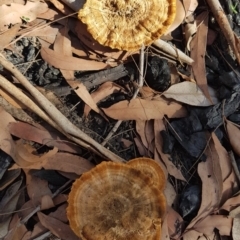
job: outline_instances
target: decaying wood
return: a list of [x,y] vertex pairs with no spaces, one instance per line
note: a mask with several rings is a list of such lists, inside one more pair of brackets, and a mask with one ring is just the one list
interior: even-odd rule
[[116,67],[94,73],[87,76],[84,76],[75,80],[81,81],[86,87],[88,89],[93,88],[91,87],[96,86],[108,81],[114,81],[120,79],[120,78],[125,76],[128,75],[129,72],[127,68],[122,64]]

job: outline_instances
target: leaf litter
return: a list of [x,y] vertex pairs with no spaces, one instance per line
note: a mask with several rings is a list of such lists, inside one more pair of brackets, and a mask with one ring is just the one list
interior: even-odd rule
[[[145,85],[141,87],[138,62],[141,55],[139,51],[125,52],[103,46],[91,37],[85,25],[75,18],[64,16],[75,12],[58,1],[53,1],[53,5],[39,1],[22,1],[1,1],[0,6],[0,46],[1,52],[0,105],[0,161],[1,194],[0,205],[3,213],[0,220],[1,238],[6,239],[28,239],[48,237],[52,234],[61,239],[78,239],[70,228],[66,215],[67,198],[71,182],[106,158],[107,148],[114,152],[121,160],[127,160],[140,156],[152,157],[160,164],[168,181],[165,191],[168,207],[162,226],[162,239],[176,240],[223,239],[238,239],[239,235],[239,165],[239,83],[239,40],[240,30],[236,23],[239,16],[240,8],[236,2],[224,4],[224,9],[216,13],[217,0],[208,0],[207,4],[194,0],[177,1],[179,11],[168,33],[162,38],[166,47],[161,48],[160,40],[145,49],[143,62],[146,66],[151,64],[151,73],[158,85],[165,84],[166,71],[150,61],[151,56],[164,57],[175,66],[171,71],[172,84],[164,93],[150,88],[146,76]],[[12,61],[25,77],[35,85],[43,87],[47,98],[47,91],[58,91],[67,87],[71,94],[57,96],[57,101],[50,97],[50,101],[61,110],[76,126],[91,135],[93,140],[100,144],[110,132],[108,145],[99,152],[94,143],[84,138],[76,141],[74,130],[70,134],[59,125],[56,130],[36,116],[30,125],[18,112],[24,111],[33,115],[38,113],[21,103],[21,98],[4,86],[4,77],[22,90],[18,81],[19,75],[14,71],[6,73],[2,57]],[[187,216],[180,211],[180,198],[184,194],[198,198],[199,206],[190,209]],[[205,144],[198,155],[191,155],[190,148],[198,145],[198,140],[191,136],[200,136],[205,136]],[[112,67],[124,64],[126,73],[124,78]],[[90,87],[85,86],[83,78],[91,80],[92,75],[96,82]],[[61,186],[52,184],[54,176],[61,176]],[[210,7],[217,21],[223,21],[222,25],[211,22]],[[231,49],[220,39],[221,31],[225,35]],[[111,68],[115,83],[103,70]],[[198,186],[201,195],[194,195],[193,187]],[[224,11],[233,16],[229,25]],[[23,93],[41,106],[25,89]],[[183,145],[184,137],[190,139],[189,145]],[[121,127],[114,127],[115,122],[123,121]],[[175,49],[173,54],[165,49]],[[137,99],[131,97],[138,91]],[[47,174],[52,174],[50,180]]]

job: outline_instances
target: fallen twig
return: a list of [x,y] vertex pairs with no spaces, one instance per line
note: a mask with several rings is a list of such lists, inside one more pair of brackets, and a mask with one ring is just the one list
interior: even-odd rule
[[175,48],[166,42],[160,39],[158,39],[152,44],[154,45],[160,49],[164,52],[167,53],[181,62],[182,62],[186,63],[190,65],[194,62],[191,58],[181,51],[179,49]]
[[212,11],[212,12],[218,23],[227,41],[235,55],[239,65],[240,63],[240,41],[233,31],[225,14],[219,1],[217,0],[207,0],[207,2]]
[[88,149],[94,150],[94,152],[99,154],[105,157],[110,160],[118,162],[122,162],[124,160],[109,150],[105,148],[87,135],[74,125],[47,99],[32,85],[12,63],[8,61],[2,56],[0,56],[0,64],[6,69],[12,73],[18,80],[29,92],[37,102],[53,121],[58,125],[60,129],[63,129],[63,134],[67,133],[71,135],[70,139],[84,147]]

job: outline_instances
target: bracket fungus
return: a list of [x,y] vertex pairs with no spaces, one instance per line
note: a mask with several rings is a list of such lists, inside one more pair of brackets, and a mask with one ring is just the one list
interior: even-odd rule
[[130,160],[127,164],[134,168],[139,170],[143,173],[149,177],[153,185],[157,185],[155,186],[162,191],[164,190],[166,182],[166,177],[164,172],[161,167],[155,160],[148,158],[143,157],[141,158],[137,158]]
[[108,46],[114,49],[125,50],[129,51],[138,50],[143,45],[149,45],[162,36],[168,29],[175,19],[176,9],[176,0],[146,0],[142,1],[136,0],[87,0],[83,7],[79,12],[78,17],[81,21],[87,25],[87,29],[96,41],[105,46]]
[[108,162],[102,162],[90,171],[85,173],[78,179],[74,183],[70,192],[68,202],[67,214],[71,227],[77,236],[84,240],[110,240],[114,239],[121,240],[159,240],[161,237],[161,224],[165,213],[166,205],[165,198],[161,190],[155,186],[147,175],[127,164]]

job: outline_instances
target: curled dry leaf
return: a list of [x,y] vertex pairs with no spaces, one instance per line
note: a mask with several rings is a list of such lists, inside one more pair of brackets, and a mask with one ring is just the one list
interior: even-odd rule
[[12,169],[17,168],[30,168],[28,169],[34,168],[39,166],[43,160],[51,156],[51,155],[55,155],[57,151],[57,149],[55,148],[46,153],[41,156],[37,155],[35,155],[32,153],[36,150],[31,146],[26,144],[24,144],[20,141],[19,140],[16,144],[16,150],[14,160],[17,164],[17,166],[13,167],[12,168]]
[[198,86],[198,85],[192,82],[185,81],[185,82],[178,83],[173,85],[167,90],[162,94],[166,97],[174,99],[180,102],[195,106],[211,106],[209,105],[215,104],[219,102],[214,91],[214,90],[209,87],[209,91],[213,103],[210,102]]
[[28,2],[24,5],[16,3],[12,3],[9,5],[4,5],[0,6],[0,31],[7,29],[10,24],[14,25],[14,24],[18,23],[22,23],[22,20],[27,21],[25,22],[33,21],[38,15],[47,11],[48,7],[46,3],[38,1],[30,2],[32,1],[26,1]]
[[208,236],[212,234],[213,233],[215,228],[217,228],[218,229],[221,236],[230,236],[233,222],[233,219],[227,216],[219,215],[209,215],[201,221],[199,221],[196,225],[195,223],[194,229],[199,232],[203,233],[203,234]]
[[42,47],[41,50],[41,55],[43,59],[51,65],[55,67],[60,69],[71,70],[85,71],[92,70],[99,70],[107,68],[108,65],[102,62],[92,61],[87,60],[70,56],[65,56],[63,60],[62,55],[61,51],[57,53],[51,49]]
[[187,112],[185,108],[180,104],[176,102],[170,101],[166,101],[162,99],[156,100],[150,100],[152,101],[141,99],[133,99],[129,101],[122,101],[115,104],[108,108],[104,108],[103,110],[105,114],[114,119],[123,120],[144,120],[157,119],[161,119],[166,115],[170,118],[176,118],[183,117],[187,115]]
[[[61,72],[68,83],[74,90],[77,95],[92,109],[96,112],[99,113],[101,112],[92,98],[86,87],[83,83],[75,81],[72,81],[75,79],[73,70],[70,70],[60,69]],[[72,50],[70,36],[69,38],[68,31],[69,31],[67,27],[65,27],[61,29],[60,30],[55,41],[54,46],[54,50],[57,54],[57,52],[61,52],[62,53],[62,57],[63,61],[66,56],[71,57],[72,55]]]
[[68,141],[65,136],[53,129],[48,131],[48,130],[38,128],[38,127],[22,122],[10,122],[8,126],[9,132],[13,135],[25,140],[33,141],[42,144],[58,148],[60,150],[73,153],[81,153],[82,151],[80,147],[75,144]]
[[26,170],[26,169],[24,170],[26,177],[26,183],[28,195],[29,197],[32,201],[35,206],[35,207],[41,204],[43,196],[48,195],[51,197],[52,195],[52,193],[48,186],[48,182],[32,175],[30,170]]
[[70,239],[73,240],[78,240],[80,239],[76,236],[68,225],[62,222],[57,219],[46,215],[40,212],[37,213],[37,214],[40,221],[42,225],[48,229],[55,235],[61,239],[66,240]]

